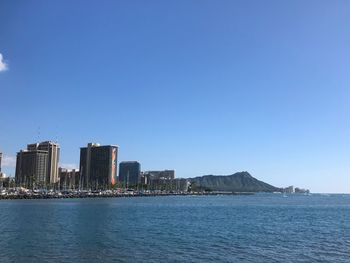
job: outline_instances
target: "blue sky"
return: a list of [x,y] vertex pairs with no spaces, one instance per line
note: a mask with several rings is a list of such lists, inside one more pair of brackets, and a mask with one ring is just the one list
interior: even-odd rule
[[277,186],[294,185],[309,188],[314,192],[350,192],[350,73],[350,2],[345,1],[107,1],[24,1],[2,0],[0,4],[0,52],[3,56],[0,65],[0,149],[6,156],[4,171],[14,175],[14,158],[17,151],[38,140],[58,140],[61,146],[61,164],[67,166],[79,165],[79,148],[90,142],[119,145],[119,161],[140,160],[143,169],[175,169],[178,177],[191,177],[207,174],[229,174],[239,171],[248,171],[257,178]]

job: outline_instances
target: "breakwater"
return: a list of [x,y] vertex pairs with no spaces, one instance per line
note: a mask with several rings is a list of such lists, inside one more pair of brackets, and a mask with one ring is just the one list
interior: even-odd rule
[[40,194],[32,193],[24,193],[8,194],[4,194],[0,195],[0,200],[26,199],[56,199],[79,198],[116,198],[139,197],[145,197],[166,196],[204,196],[227,195],[252,195],[255,193],[247,192],[190,192],[172,193],[168,192],[152,193],[94,193],[90,192],[76,193],[68,193],[55,192],[51,193]]

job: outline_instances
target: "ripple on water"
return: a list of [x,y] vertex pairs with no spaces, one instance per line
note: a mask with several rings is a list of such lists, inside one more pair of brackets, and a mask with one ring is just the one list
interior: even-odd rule
[[253,196],[165,197],[143,198],[98,199],[44,200],[34,200],[0,201],[1,216],[0,225],[1,234],[0,243],[1,262],[179,262],[347,262],[350,254],[350,196],[291,196],[285,199],[278,195],[257,195]]

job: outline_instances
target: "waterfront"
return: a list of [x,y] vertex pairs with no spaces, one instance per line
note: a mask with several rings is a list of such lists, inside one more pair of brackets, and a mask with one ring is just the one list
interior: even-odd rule
[[90,191],[72,191],[36,190],[31,190],[23,188],[12,188],[8,190],[4,190],[0,191],[0,200],[6,200],[29,199],[64,199],[71,198],[69,199],[84,198],[110,198],[133,197],[145,197],[168,196],[199,196],[222,195],[252,195],[256,193],[250,192],[233,192],[221,191],[199,192],[187,192],[178,191],[180,192],[155,190],[156,191],[140,191],[129,189],[108,190]]
[[170,196],[146,198],[115,198],[28,200],[4,200],[0,202],[1,219],[0,224],[1,235],[0,244],[1,262],[185,262],[211,262],[215,261],[226,262],[347,262],[350,251],[350,195],[292,195],[285,197],[279,194],[258,194],[249,196]]

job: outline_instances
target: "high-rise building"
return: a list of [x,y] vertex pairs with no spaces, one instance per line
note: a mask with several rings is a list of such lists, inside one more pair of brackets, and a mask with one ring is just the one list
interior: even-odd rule
[[80,172],[82,187],[86,189],[106,189],[110,186],[116,183],[118,147],[113,145],[100,146],[99,144],[90,143],[85,147],[80,148]]
[[60,147],[57,143],[46,141],[47,142],[36,143],[27,145],[27,150],[22,150],[17,153],[16,170],[16,174],[15,176],[17,184],[22,186],[29,187],[53,187],[58,181],[58,167]]
[[139,162],[135,161],[124,161],[126,162],[121,162],[119,165],[119,181],[124,187],[137,186],[140,182],[141,184],[141,167]]
[[46,151],[36,150],[29,151],[27,150],[22,150],[17,153],[16,169],[15,180],[17,185],[29,188],[38,187],[44,187],[49,183],[46,181],[47,177],[47,170],[48,154]]
[[59,144],[49,141],[45,141],[45,142],[30,144],[27,146],[27,150],[31,151],[33,150],[37,150],[46,151],[48,154],[47,175],[46,181],[50,183],[51,184],[57,183],[59,179],[58,172],[58,165],[60,153],[60,148]]

